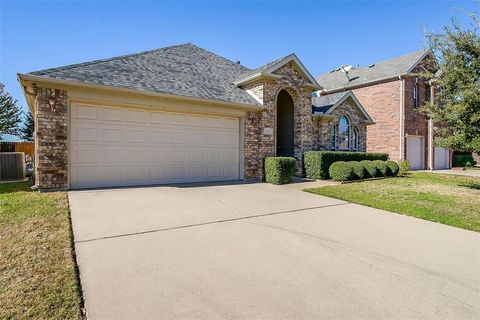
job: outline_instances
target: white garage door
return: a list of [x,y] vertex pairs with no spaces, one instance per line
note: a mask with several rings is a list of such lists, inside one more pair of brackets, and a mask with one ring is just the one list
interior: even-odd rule
[[413,136],[407,136],[407,159],[409,160],[412,170],[424,169],[424,158],[425,153],[423,141],[423,137]]
[[71,140],[70,163],[70,188],[98,187],[191,182],[233,180],[239,179],[239,119],[163,112],[155,112],[146,110],[76,104],[72,105],[70,135]]
[[435,151],[434,166],[435,169],[448,169],[449,167],[449,150],[445,148],[439,147],[435,147]]

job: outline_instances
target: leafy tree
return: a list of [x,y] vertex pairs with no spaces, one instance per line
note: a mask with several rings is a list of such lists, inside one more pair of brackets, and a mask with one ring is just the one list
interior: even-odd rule
[[451,24],[444,27],[443,32],[427,34],[427,38],[437,61],[430,61],[438,67],[439,72],[428,74],[437,91],[437,103],[424,105],[423,111],[431,117],[439,127],[436,132],[438,145],[454,150],[463,151],[480,151],[480,36],[478,32],[480,21],[476,14],[470,14],[472,24],[467,28],[462,27],[456,20],[452,18]]
[[18,124],[21,122],[21,118],[22,112],[16,104],[17,101],[8,93],[4,89],[4,84],[0,82],[0,141],[3,134],[17,135],[19,130]]
[[32,115],[30,111],[28,111],[24,118],[24,122],[23,126],[20,130],[20,138],[26,141],[34,141],[34,120]]

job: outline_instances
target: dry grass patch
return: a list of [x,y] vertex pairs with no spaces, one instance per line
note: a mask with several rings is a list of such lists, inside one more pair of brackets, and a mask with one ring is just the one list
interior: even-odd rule
[[45,193],[31,192],[27,183],[0,184],[0,262],[0,319],[77,319],[82,318],[80,308],[81,300],[72,250],[71,232],[66,192]]
[[390,211],[475,231],[480,231],[480,178],[432,173],[419,173],[415,172],[406,177],[392,178],[354,183],[310,189],[306,191]]

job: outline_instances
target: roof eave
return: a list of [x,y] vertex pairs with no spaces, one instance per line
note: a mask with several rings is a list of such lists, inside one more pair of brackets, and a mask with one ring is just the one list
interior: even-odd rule
[[233,82],[234,85],[239,87],[258,80],[261,79],[277,80],[283,77],[282,76],[268,72],[266,72],[262,71],[251,75],[242,79]]
[[251,104],[234,102],[195,97],[191,97],[151,91],[142,91],[131,89],[105,85],[96,84],[72,80],[64,80],[26,74],[17,73],[17,76],[20,83],[30,109],[33,110],[33,104],[34,100],[33,93],[27,91],[28,85],[36,82],[62,86],[77,87],[108,90],[128,93],[158,97],[180,99],[188,101],[208,102],[215,105],[229,106],[238,109],[252,111],[262,111],[264,107],[259,104]]

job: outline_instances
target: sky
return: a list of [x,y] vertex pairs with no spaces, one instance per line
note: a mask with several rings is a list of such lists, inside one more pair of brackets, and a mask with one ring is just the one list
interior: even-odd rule
[[[343,64],[365,65],[426,48],[425,31],[440,32],[454,15],[461,23],[468,23],[467,12],[480,11],[479,1],[409,1],[405,0],[389,1],[174,1],[16,1],[0,0],[0,81],[26,112],[27,106],[17,79],[17,74],[53,67],[105,58],[189,42],[251,68],[255,68],[292,52],[296,54],[313,76],[317,76]],[[13,136],[4,140],[16,140]]]

